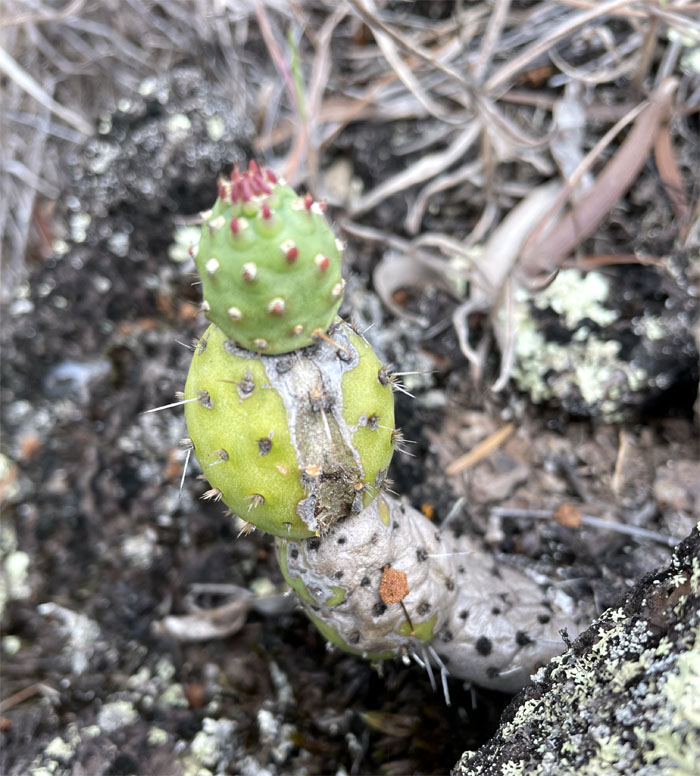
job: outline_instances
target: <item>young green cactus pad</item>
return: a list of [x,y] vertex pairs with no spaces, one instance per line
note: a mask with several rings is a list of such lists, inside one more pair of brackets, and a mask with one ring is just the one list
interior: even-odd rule
[[341,275],[342,244],[334,235],[325,218],[323,205],[310,196],[300,197],[270,171],[251,161],[249,169],[242,173],[235,167],[230,180],[219,182],[218,198],[211,211],[204,214],[200,241],[195,261],[202,283],[203,309],[207,317],[229,337],[245,348],[267,354],[286,353],[312,344],[332,323],[342,300],[344,285]]
[[238,346],[215,325],[210,326],[195,349],[185,389],[185,417],[196,457],[212,487],[211,496],[221,498],[237,514],[268,533],[286,538],[300,538],[322,533],[336,520],[360,511],[379,494],[393,451],[395,435],[392,386],[384,368],[365,339],[339,320],[330,327],[328,338],[290,354],[264,356]]
[[[572,638],[582,629],[582,612],[576,612],[572,600],[563,595],[548,601],[542,587],[522,572],[504,564],[469,541],[450,532],[440,531],[418,511],[383,494],[361,513],[336,523],[323,537],[297,541],[276,541],[277,553],[284,576],[297,593],[310,618],[330,642],[346,650],[373,659],[415,654],[420,661],[431,661],[458,678],[506,692],[518,691],[538,668],[565,648],[558,630],[565,627]],[[383,584],[388,568],[395,571],[408,585],[400,596],[389,597]]]

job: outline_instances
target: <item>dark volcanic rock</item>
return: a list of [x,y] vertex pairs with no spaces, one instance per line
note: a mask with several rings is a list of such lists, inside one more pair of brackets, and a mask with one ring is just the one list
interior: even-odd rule
[[507,774],[637,774],[643,776],[695,773],[700,757],[700,534],[696,528],[689,538],[677,546],[669,567],[643,577],[620,607],[609,609],[579,637],[568,651],[537,673],[534,684],[521,692],[504,713],[498,733],[476,752],[465,752],[452,775]]

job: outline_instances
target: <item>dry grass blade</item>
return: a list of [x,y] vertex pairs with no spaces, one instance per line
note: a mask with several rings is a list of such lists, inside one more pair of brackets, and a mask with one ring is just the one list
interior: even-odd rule
[[472,89],[472,85],[460,72],[446,65],[419,46],[399,33],[394,27],[386,24],[378,17],[370,13],[361,0],[349,0],[351,5],[362,19],[372,28],[379,29],[408,51],[446,75],[464,88]]
[[450,115],[446,110],[432,99],[422,87],[418,80],[413,74],[412,69],[401,59],[396,46],[391,37],[379,29],[372,0],[366,0],[367,4],[365,10],[369,18],[373,20],[372,29],[375,39],[382,53],[400,80],[426,110],[437,118],[450,123],[456,123],[460,120]]
[[487,27],[479,53],[478,59],[474,69],[474,78],[476,82],[481,82],[489,68],[496,44],[506,21],[512,0],[496,0],[494,9],[490,15]]
[[515,426],[510,422],[503,427],[490,435],[479,443],[472,449],[449,464],[445,470],[448,475],[453,475],[464,471],[474,466],[482,461],[502,445],[512,434],[515,430]]
[[659,128],[654,146],[654,156],[661,180],[666,190],[678,222],[678,228],[680,239],[684,241],[688,233],[690,218],[690,206],[686,194],[682,176],[674,156],[669,123],[665,123]]
[[484,93],[491,94],[505,87],[512,78],[524,69],[541,55],[547,53],[555,44],[586,24],[605,15],[636,2],[636,0],[608,0],[610,1],[598,4],[592,9],[573,15],[544,38],[537,41],[527,49],[506,62],[503,66],[484,83]]
[[0,47],[0,69],[23,90],[39,103],[85,136],[92,134],[93,127],[84,117],[75,111],[56,102],[36,80],[20,66],[10,54]]
[[600,174],[589,192],[577,202],[572,212],[562,217],[547,236],[529,242],[521,255],[521,267],[524,273],[531,276],[557,267],[570,252],[594,231],[616,201],[622,196],[637,177],[649,154],[660,126],[668,117],[677,84],[676,79],[670,78],[655,93],[639,115],[631,131],[617,153]]
[[458,133],[450,146],[444,151],[426,155],[421,158],[408,168],[383,182],[359,199],[352,209],[352,214],[356,216],[372,209],[389,197],[418,183],[431,179],[461,158],[476,140],[481,129],[480,121],[474,120]]
[[[334,30],[346,15],[346,11],[341,8],[326,19],[315,41],[316,56],[311,69],[312,74],[307,97],[307,106],[309,126],[309,138],[316,140],[318,121],[316,117],[321,113],[321,107],[324,93],[327,87],[332,67],[331,46]],[[318,169],[318,154],[316,142],[310,142],[307,148],[308,170],[308,176],[313,187],[316,181]]]
[[522,251],[524,257],[530,250],[531,246],[540,241],[545,230],[552,226],[553,221],[571,195],[576,189],[595,162],[616,136],[628,125],[637,118],[647,106],[646,102],[637,105],[611,127],[586,155],[569,175],[566,182],[556,200],[537,226],[529,235]]
[[0,29],[16,26],[22,26],[28,24],[36,24],[48,21],[58,21],[78,12],[87,0],[75,0],[64,9],[59,11],[48,11],[37,13],[29,13],[7,18],[0,20]]

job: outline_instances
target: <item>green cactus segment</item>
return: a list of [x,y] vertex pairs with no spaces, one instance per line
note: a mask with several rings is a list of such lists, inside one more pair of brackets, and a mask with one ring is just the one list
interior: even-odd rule
[[285,353],[310,345],[330,327],[342,300],[344,285],[341,275],[342,245],[330,228],[324,214],[324,206],[308,195],[303,198],[271,173],[252,162],[249,169],[242,173],[235,168],[230,181],[220,182],[218,199],[210,212],[204,213],[201,237],[195,261],[202,282],[203,306],[206,316],[229,337],[245,348],[267,354]]
[[351,343],[358,353],[365,357],[361,357],[357,367],[343,376],[343,393],[355,390],[361,391],[362,401],[346,402],[343,413],[346,424],[354,429],[352,440],[355,447],[364,451],[363,462],[366,484],[363,494],[363,506],[368,506],[377,495],[387,472],[387,463],[393,454],[394,412],[393,402],[387,402],[387,395],[393,391],[390,382],[379,380],[379,373],[384,369],[375,357],[366,357],[373,353],[368,342],[358,334],[352,333],[348,336]]
[[389,506],[383,498],[378,498],[377,503],[378,513],[382,522],[384,526],[389,526],[391,517],[390,512]]
[[277,545],[277,553],[278,561],[283,577],[287,583],[297,594],[301,600],[312,605],[314,601],[305,584],[300,577],[292,576],[289,572],[287,560],[288,546],[286,542],[279,542]]
[[[393,397],[391,386],[378,384],[367,391],[367,374],[376,374],[382,366],[370,347],[344,323],[338,322],[329,329],[329,339],[292,354],[261,355],[237,346],[215,325],[210,326],[193,355],[185,390],[185,403],[185,416],[194,451],[206,478],[233,512],[268,533],[290,540],[321,534],[336,521],[357,512],[378,493],[392,455]],[[387,427],[359,434],[358,419],[376,416]]]
[[310,611],[308,607],[305,607],[307,615],[317,629],[326,640],[346,652],[357,655],[369,660],[376,661],[381,661],[393,658],[397,656],[395,652],[390,650],[379,652],[367,652],[347,644],[338,633],[329,625]]
[[400,635],[405,637],[412,636],[427,644],[435,638],[435,627],[437,623],[437,615],[435,615],[425,622],[414,623],[413,630],[408,622],[404,622],[397,628],[396,632]]
[[265,367],[260,359],[239,357],[227,352],[225,335],[216,326],[210,326],[202,337],[193,357],[185,388],[185,399],[199,396],[205,390],[210,400],[205,403],[198,401],[185,404],[185,418],[196,456],[204,475],[212,487],[220,491],[222,500],[237,514],[267,532],[292,536],[307,536],[312,533],[290,506],[304,498],[304,491],[299,480],[294,449],[286,422],[286,409],[279,394],[269,387]]
[[337,606],[345,601],[346,593],[345,589],[341,587],[337,586],[332,586],[332,595],[325,600],[324,603],[325,606],[330,607]]

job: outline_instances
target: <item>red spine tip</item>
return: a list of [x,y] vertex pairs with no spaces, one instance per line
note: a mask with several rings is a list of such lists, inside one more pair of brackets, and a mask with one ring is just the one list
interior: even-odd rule
[[253,195],[258,196],[263,193],[262,183],[261,179],[259,175],[252,175],[248,177],[248,178]]
[[248,171],[252,174],[258,174],[259,172],[259,167],[257,163],[254,159],[250,159],[248,167]]
[[232,181],[237,181],[240,177],[240,173],[239,166],[238,162],[235,162],[230,176]]
[[227,190],[226,191],[226,187],[223,183],[218,186],[218,197],[223,200],[226,196]]
[[295,246],[286,251],[286,258],[288,262],[292,263],[298,258],[299,252],[298,248]]
[[313,196],[309,193],[307,193],[304,197],[304,204],[307,210],[310,210],[314,202]]
[[328,256],[323,256],[323,258],[318,262],[318,266],[321,271],[325,271],[329,268],[330,260]]
[[241,197],[241,183],[240,179],[236,179],[233,183],[231,193],[231,200],[234,204],[239,201]]
[[271,210],[269,205],[267,201],[263,201],[261,208],[262,216],[265,219],[269,219],[271,216]]
[[230,224],[230,227],[232,234],[237,235],[240,229],[240,225],[237,217],[233,217]]
[[265,176],[266,177],[268,182],[274,185],[278,182],[277,176],[276,176],[274,172],[266,168],[265,168],[264,172]]
[[245,177],[240,180],[240,190],[242,201],[246,202],[250,200],[252,195],[251,190],[249,179]]

